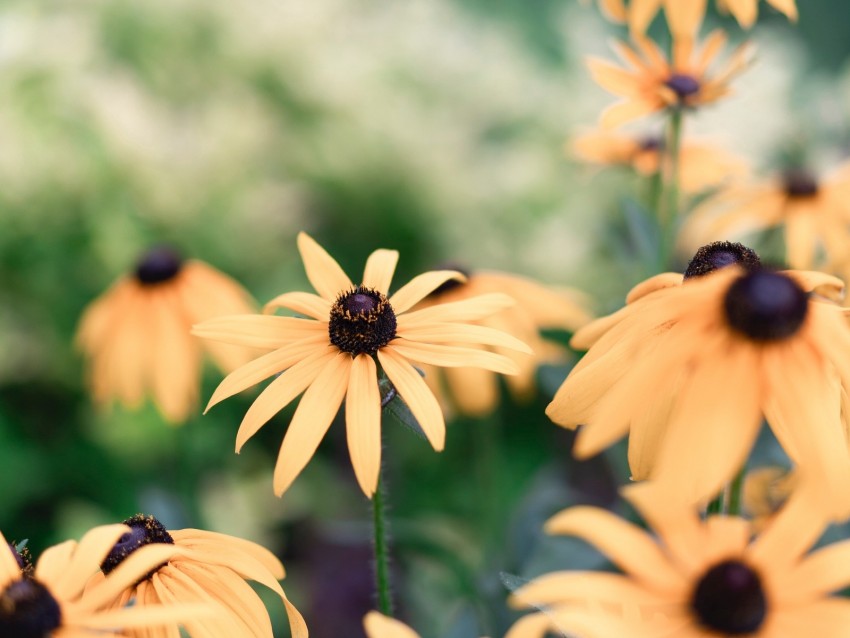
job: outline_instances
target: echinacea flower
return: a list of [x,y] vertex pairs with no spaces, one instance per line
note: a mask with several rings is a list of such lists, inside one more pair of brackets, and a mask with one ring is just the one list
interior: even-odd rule
[[[622,7],[632,32],[644,34],[657,13],[663,7],[670,32],[681,37],[693,36],[697,33],[706,13],[707,0],[629,0],[628,8]],[[749,29],[755,23],[758,13],[758,0],[717,0],[717,6],[720,11],[731,12],[742,28]],[[766,0],[769,4],[795,22],[798,16],[795,0]]]
[[746,233],[783,225],[788,265],[796,269],[812,269],[816,264],[822,251],[828,259],[839,258],[847,254],[850,243],[850,163],[844,163],[832,173],[822,178],[807,170],[797,168],[787,170],[767,181],[730,186],[700,205],[693,213],[680,234],[686,247],[729,236],[740,236]]
[[[664,139],[655,135],[636,136],[613,131],[600,130],[585,133],[574,138],[568,146],[572,155],[585,162],[609,166],[626,166],[643,176],[653,176],[661,170],[664,151]],[[746,164],[741,158],[719,147],[703,142],[684,140],[680,148],[679,163],[679,182],[681,190],[688,194],[695,194],[721,185],[725,182],[746,172]]]
[[309,281],[319,294],[296,292],[281,294],[266,305],[267,313],[283,307],[304,317],[257,315],[227,317],[201,323],[192,332],[206,339],[264,348],[273,351],[234,371],[216,388],[207,408],[275,374],[280,374],[259,396],[244,417],[237,434],[236,451],[277,412],[304,392],[283,440],[274,473],[274,492],[281,496],[311,458],[345,398],[345,416],[349,451],[357,480],[367,497],[375,492],[379,477],[381,450],[381,399],[378,381],[378,365],[410,409],[435,451],[444,447],[445,425],[440,406],[412,362],[448,367],[473,366],[505,374],[515,374],[520,370],[510,358],[476,347],[483,344],[531,353],[527,345],[501,331],[471,324],[515,303],[505,294],[493,294],[412,311],[413,306],[446,281],[463,276],[455,271],[437,271],[421,274],[389,296],[389,289],[398,258],[397,251],[381,249],[369,255],[361,283],[355,286],[334,259],[309,236],[301,232],[297,242]]
[[[137,515],[123,522],[130,530],[121,536],[102,560],[101,571],[89,581],[88,588],[97,588],[146,547],[172,547],[175,551],[168,561],[154,566],[134,582],[127,583],[121,590],[116,590],[109,602],[113,608],[120,609],[129,604],[143,611],[151,606],[179,603],[203,603],[214,605],[218,613],[215,617],[187,619],[183,624],[191,638],[272,638],[272,628],[267,611],[258,595],[244,580],[253,580],[266,586],[280,596],[286,608],[293,638],[306,638],[308,631],[302,616],[287,598],[278,581],[285,576],[283,566],[271,552],[252,542],[223,534],[194,529],[168,530],[153,516]],[[140,638],[175,638],[178,634],[176,623],[130,635]]]
[[723,30],[715,30],[706,39],[701,48],[697,50],[693,38],[674,38],[672,64],[656,43],[641,35],[633,35],[635,50],[622,42],[614,42],[614,50],[625,64],[625,68],[599,58],[592,58],[587,62],[592,76],[599,86],[624,99],[603,111],[600,122],[603,127],[611,128],[650,114],[671,109],[692,109],[715,102],[730,92],[729,82],[748,65],[751,49],[746,43],[736,50],[721,70],[714,72],[709,69],[728,39]]
[[732,516],[711,516],[701,521],[692,509],[671,506],[649,490],[626,494],[656,533],[657,537],[605,510],[584,506],[573,507],[553,516],[545,525],[547,533],[570,535],[585,540],[606,555],[624,573],[563,571],[542,575],[512,594],[511,603],[518,607],[536,607],[543,610],[520,619],[509,631],[505,638],[542,638],[549,630],[581,638],[610,638],[621,635],[631,638],[771,638],[809,636],[836,638],[846,636],[850,622],[850,600],[834,594],[850,583],[850,540],[832,544],[806,554],[826,526],[818,510],[802,493],[793,497],[768,528],[753,539],[749,520]]
[[[7,638],[118,638],[130,630],[152,630],[165,625],[175,626],[203,618],[211,622],[216,620],[215,610],[204,601],[200,604],[175,604],[115,609],[109,607],[113,597],[160,564],[171,559],[177,551],[173,546],[148,547],[94,586],[88,587],[87,583],[118,538],[128,531],[122,524],[93,528],[78,541],[68,541],[45,550],[32,570],[24,570],[12,552],[0,552],[0,636]],[[0,544],[7,542],[0,533]]]
[[[436,304],[460,302],[480,295],[502,292],[514,299],[516,304],[478,321],[480,325],[508,333],[530,345],[535,355],[531,357],[513,350],[497,346],[488,348],[513,360],[519,370],[518,374],[506,378],[508,388],[518,400],[528,399],[534,390],[536,368],[542,363],[552,363],[563,359],[567,350],[542,338],[539,331],[543,329],[558,329],[573,332],[590,320],[586,302],[578,292],[570,289],[549,287],[524,277],[496,271],[470,271],[458,268],[465,276],[465,281],[450,280],[435,290],[417,305],[416,309],[431,307]],[[441,398],[448,392],[447,402],[464,415],[481,416],[489,413],[498,405],[499,387],[497,374],[483,368],[461,367],[441,369],[435,366],[423,366],[426,381],[434,393]]]
[[699,255],[705,267],[689,267],[688,277],[666,272],[638,285],[628,297],[626,306],[612,315],[598,319],[574,334],[573,345],[590,349],[571,372],[546,410],[555,423],[572,429],[582,424],[575,443],[576,456],[591,456],[629,432],[629,460],[634,479],[651,479],[688,502],[705,502],[743,466],[765,416],[779,442],[805,478],[814,480],[820,487],[824,505],[837,519],[850,510],[850,453],[845,433],[846,410],[842,410],[843,397],[850,387],[850,330],[844,309],[831,301],[843,287],[842,281],[822,273],[794,271],[774,272],[746,260],[743,252],[729,249],[734,244],[718,244],[716,250]]
[[[156,247],[141,258],[132,275],[121,277],[111,288],[88,307],[81,318],[77,335],[77,344],[89,361],[88,379],[95,402],[104,405],[115,399],[130,409],[138,407],[146,395],[150,395],[162,415],[172,423],[184,422],[197,405],[203,348],[189,332],[193,324],[219,315],[252,312],[253,304],[247,292],[233,280],[205,263],[196,260],[184,261],[172,248]],[[206,350],[223,370],[229,371],[247,361],[252,352],[211,343]]]

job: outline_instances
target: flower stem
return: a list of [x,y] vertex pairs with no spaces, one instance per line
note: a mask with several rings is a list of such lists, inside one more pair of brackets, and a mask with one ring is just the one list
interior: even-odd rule
[[659,224],[661,232],[661,266],[666,269],[671,267],[676,229],[678,224],[679,210],[680,187],[679,183],[680,172],[681,139],[683,120],[683,109],[673,107],[670,112],[664,158],[665,163],[664,170],[665,200],[659,211]]
[[745,468],[742,468],[736,475],[729,486],[729,493],[727,513],[733,516],[738,516],[741,512],[741,498]]
[[389,570],[389,555],[388,528],[385,509],[385,485],[383,477],[379,477],[377,487],[372,499],[373,513],[373,522],[374,542],[373,546],[375,561],[374,567],[376,592],[379,612],[387,616],[393,616],[393,610]]

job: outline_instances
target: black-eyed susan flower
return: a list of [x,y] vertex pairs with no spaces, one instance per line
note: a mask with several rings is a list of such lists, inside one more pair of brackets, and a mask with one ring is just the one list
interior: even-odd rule
[[[214,617],[189,619],[183,623],[191,638],[269,638],[273,636],[268,613],[262,601],[246,580],[253,580],[266,586],[279,595],[286,608],[293,638],[305,638],[308,634],[306,624],[298,611],[287,598],[278,581],[285,576],[283,566],[273,554],[261,546],[245,540],[223,534],[194,529],[168,530],[153,516],[136,515],[124,522],[130,530],[122,535],[103,559],[100,573],[91,578],[88,588],[97,588],[145,547],[174,547],[173,555],[167,561],[153,567],[134,582],[127,583],[123,589],[115,591],[110,603],[116,610],[130,604],[141,611],[152,605],[203,603],[214,605],[218,612]],[[137,634],[139,638],[173,638],[178,630],[175,624]]]
[[591,456],[629,432],[629,461],[634,479],[652,479],[689,502],[703,502],[715,494],[745,462],[764,416],[801,474],[819,483],[825,507],[837,518],[850,511],[846,487],[850,479],[850,462],[842,406],[843,397],[850,385],[850,329],[843,309],[831,301],[843,288],[842,281],[822,273],[794,271],[777,272],[757,267],[731,244],[721,244],[699,256],[708,266],[701,268],[692,263],[684,283],[680,274],[664,273],[633,288],[623,309],[589,324],[574,336],[573,345],[590,349],[567,378],[546,410],[552,421],[569,428],[583,425],[576,439],[575,454],[580,457]]
[[310,237],[301,232],[297,242],[310,283],[319,294],[296,292],[282,294],[266,305],[266,313],[282,308],[299,313],[302,317],[255,315],[227,317],[201,323],[193,332],[207,339],[264,348],[273,351],[232,372],[216,389],[207,408],[275,374],[280,374],[259,396],[244,417],[237,434],[236,451],[279,410],[304,393],[283,440],[274,474],[274,491],[281,496],[311,458],[345,398],[345,417],[349,451],[357,480],[367,497],[375,492],[379,475],[381,451],[381,399],[378,382],[378,365],[410,409],[435,451],[444,447],[445,425],[440,406],[413,363],[446,367],[473,366],[505,374],[517,374],[518,366],[505,356],[477,348],[486,345],[530,352],[527,345],[500,331],[471,323],[514,304],[508,295],[496,294],[410,311],[420,301],[446,281],[463,276],[455,271],[438,271],[421,274],[389,296],[389,289],[399,255],[396,251],[380,249],[369,255],[360,285],[354,285],[335,260]]
[[[581,134],[570,141],[569,146],[570,153],[581,161],[606,166],[626,166],[643,176],[652,176],[661,171],[664,147],[663,139],[656,135],[637,136],[613,131],[600,130]],[[731,179],[745,174],[747,169],[746,162],[732,153],[720,147],[706,143],[685,139],[681,145],[679,160],[679,183],[683,193],[694,194],[723,185]]]
[[419,638],[419,634],[400,621],[386,616],[376,611],[370,611],[364,618],[363,623],[367,638]]
[[[77,344],[89,361],[88,380],[96,403],[106,404],[115,399],[128,408],[137,408],[149,394],[163,416],[172,423],[184,422],[197,406],[203,350],[200,343],[189,333],[193,324],[219,315],[252,312],[254,305],[248,293],[235,281],[204,263],[196,260],[185,261],[172,248],[156,247],[142,257],[131,275],[121,277],[111,288],[88,307],[81,318],[77,335]],[[208,344],[206,350],[226,372],[247,361],[252,352],[220,344]]]
[[[488,348],[513,360],[519,372],[506,378],[508,388],[517,400],[528,399],[533,393],[537,366],[543,363],[551,363],[564,360],[566,350],[540,336],[541,329],[557,329],[573,332],[590,320],[586,300],[575,290],[546,286],[527,278],[507,273],[485,270],[469,272],[459,269],[466,277],[464,281],[451,280],[439,287],[415,308],[427,308],[436,304],[461,302],[484,294],[503,293],[516,300],[516,304],[478,321],[479,325],[506,332],[529,344],[534,352],[534,357],[504,347],[492,346]],[[436,395],[465,415],[481,416],[491,412],[499,404],[499,387],[497,375],[490,370],[470,367],[440,368],[424,365],[425,380]]]
[[811,171],[796,168],[787,170],[766,181],[730,186],[700,205],[694,212],[682,231],[682,242],[687,246],[783,225],[787,260],[792,269],[811,269],[820,261],[846,255],[850,244],[850,163],[845,163],[829,175],[820,178]]
[[[216,619],[215,610],[208,604],[150,606],[146,608],[110,608],[110,603],[117,594],[160,564],[171,559],[177,550],[172,546],[151,547],[139,552],[118,570],[89,588],[87,583],[118,538],[128,530],[123,524],[93,528],[79,542],[69,541],[45,550],[33,569],[24,571],[13,552],[0,552],[0,636],[7,638],[116,638],[131,630],[152,630],[165,625],[176,626],[199,618]],[[1,533],[0,542],[6,543]]]
[[671,109],[692,109],[714,102],[728,94],[730,81],[747,66],[750,56],[750,47],[745,44],[738,48],[720,70],[713,72],[710,67],[726,43],[727,37],[723,31],[717,30],[709,35],[698,50],[693,38],[674,38],[673,58],[671,63],[656,43],[641,35],[633,35],[636,49],[622,42],[614,42],[614,49],[625,64],[625,68],[599,58],[592,58],[587,62],[593,78],[601,87],[624,99],[603,111],[600,121],[603,127],[611,128],[650,114]]
[[576,571],[553,572],[537,578],[512,594],[511,603],[518,607],[536,607],[543,610],[522,618],[509,631],[505,638],[543,638],[547,631],[585,638],[611,638],[618,635],[633,638],[734,638],[770,638],[810,636],[845,637],[850,623],[850,600],[833,594],[850,583],[850,540],[834,544],[806,554],[825,528],[818,508],[801,494],[793,497],[771,525],[753,540],[750,522],[739,517],[711,516],[701,521],[693,510],[672,507],[662,498],[646,492],[631,495],[631,500],[658,536],[654,536],[609,512],[593,507],[574,507],[557,514],[544,525],[547,533],[577,536],[603,552],[623,573]]

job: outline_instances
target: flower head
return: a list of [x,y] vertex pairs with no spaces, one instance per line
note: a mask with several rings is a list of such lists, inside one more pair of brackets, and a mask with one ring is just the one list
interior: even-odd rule
[[[629,167],[642,176],[653,176],[661,170],[664,151],[664,140],[656,135],[635,136],[613,131],[600,130],[582,134],[571,141],[570,150],[580,160],[594,164]],[[721,148],[709,144],[685,140],[680,148],[679,177],[682,190],[689,194],[696,194],[719,185],[746,172],[746,163],[735,155]]]
[[804,476],[820,484],[823,503],[836,518],[850,511],[845,485],[850,481],[850,455],[844,433],[843,395],[850,386],[850,330],[842,308],[830,301],[844,288],[840,280],[821,273],[795,271],[773,272],[746,261],[747,253],[720,244],[700,257],[716,269],[698,269],[686,280],[672,272],[654,277],[631,290],[626,307],[583,328],[573,337],[573,345],[590,350],[568,376],[546,411],[557,424],[572,428],[582,423],[574,451],[579,457],[594,454],[628,432],[630,465],[635,479],[652,479],[690,503],[707,501],[743,465],[765,416],[779,441]]
[[592,544],[609,557],[624,573],[573,571],[556,572],[539,577],[513,594],[512,603],[519,607],[536,606],[544,611],[523,618],[509,631],[505,638],[542,638],[548,630],[565,632],[586,638],[635,637],[717,638],[815,635],[840,636],[850,620],[850,600],[830,595],[850,583],[850,541],[839,542],[806,554],[826,525],[816,506],[801,493],[793,497],[774,522],[754,539],[749,521],[738,517],[712,516],[703,521],[689,508],[673,507],[649,489],[631,492],[630,499],[657,534],[657,538],[606,511],[591,507],[573,507],[554,516],[544,526],[548,533],[574,535]]
[[695,211],[682,231],[682,238],[685,245],[691,246],[721,237],[733,236],[783,225],[787,260],[790,266],[797,269],[812,269],[819,260],[819,253],[823,251],[830,260],[843,258],[847,254],[850,241],[850,163],[846,163],[829,176],[821,178],[811,171],[796,168],[787,170],[766,181],[731,186],[701,204]]
[[[213,603],[219,612],[212,623],[202,619],[190,619],[183,624],[192,638],[228,638],[234,636],[258,638],[272,638],[271,622],[261,600],[245,580],[254,580],[271,589],[281,597],[288,614],[293,638],[306,638],[308,632],[302,616],[287,598],[278,581],[284,577],[284,570],[279,560],[269,551],[254,543],[222,534],[194,529],[169,531],[153,516],[137,515],[123,522],[130,529],[113,544],[101,564],[102,572],[92,577],[87,587],[96,588],[146,547],[173,547],[174,555],[114,592],[109,604],[117,609],[130,604],[141,611],[152,605],[180,603]],[[142,635],[146,638],[171,638],[177,628],[174,624],[157,630],[149,629]]]
[[707,37],[702,47],[697,51],[693,38],[674,38],[673,60],[669,62],[657,44],[642,35],[633,35],[635,50],[622,42],[615,42],[614,49],[626,65],[626,69],[599,58],[591,58],[588,63],[593,78],[603,88],[624,99],[605,110],[601,118],[602,127],[610,128],[653,113],[670,109],[696,108],[716,101],[729,93],[729,81],[747,66],[751,50],[746,44],[739,47],[722,70],[714,73],[709,69],[728,38],[722,30],[716,30]]
[[[517,399],[526,399],[533,393],[536,369],[540,363],[563,360],[566,350],[540,336],[541,329],[558,329],[573,332],[591,319],[586,309],[587,303],[576,291],[545,286],[529,279],[512,274],[492,271],[467,271],[459,269],[466,276],[464,281],[451,280],[435,290],[416,307],[427,308],[436,304],[460,302],[483,294],[504,293],[514,299],[516,304],[478,321],[480,325],[511,334],[532,347],[535,356],[531,357],[516,351],[498,346],[486,347],[513,360],[520,373],[506,378],[508,387]],[[467,367],[441,369],[435,366],[424,366],[425,380],[436,395],[465,415],[480,416],[489,413],[499,404],[499,386],[496,374],[486,369]]]
[[[94,638],[117,635],[116,630],[153,630],[162,626],[217,620],[213,609],[202,600],[198,604],[156,605],[145,608],[110,608],[112,598],[157,565],[172,559],[177,550],[172,546],[147,547],[107,577],[100,578],[96,585],[88,587],[87,583],[118,538],[128,531],[123,524],[94,528],[79,541],[69,541],[46,550],[31,571],[23,570],[11,552],[0,552],[0,636],[12,638]],[[1,533],[0,542],[6,543]]]
[[[89,360],[89,382],[95,402],[103,404],[115,399],[131,409],[137,407],[146,395],[151,395],[162,415],[171,422],[184,422],[197,404],[202,350],[189,332],[193,324],[218,315],[251,312],[254,307],[249,295],[239,284],[203,262],[185,261],[172,248],[156,247],[143,256],[132,275],[120,278],[111,288],[88,307],[81,318],[77,335],[78,346]],[[211,343],[206,349],[220,367],[228,371],[245,362],[251,352]]]
[[530,353],[527,345],[503,332],[471,323],[512,305],[515,301],[500,293],[410,311],[421,300],[445,282],[463,276],[456,271],[438,271],[421,274],[390,296],[389,289],[398,258],[397,251],[377,250],[368,257],[361,283],[355,286],[333,258],[310,237],[302,232],[297,239],[309,281],[319,294],[296,292],[282,294],[266,305],[267,313],[283,307],[303,317],[252,315],[220,318],[195,326],[194,333],[206,339],[273,350],[225,377],[209,401],[209,407],[271,376],[279,375],[259,396],[244,417],[237,436],[236,451],[279,410],[304,393],[282,443],[274,475],[275,493],[282,494],[309,461],[345,398],[345,415],[349,450],[357,479],[364,493],[371,497],[377,486],[381,452],[381,398],[378,383],[378,365],[410,409],[435,450],[443,449],[446,425],[438,403],[412,362],[445,367],[475,367],[505,374],[516,374],[519,370],[512,359],[477,347],[485,344]]

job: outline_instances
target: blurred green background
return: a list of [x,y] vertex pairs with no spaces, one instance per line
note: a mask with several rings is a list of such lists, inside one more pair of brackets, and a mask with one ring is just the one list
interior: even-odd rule
[[[284,587],[305,615],[314,637],[360,636],[359,619],[371,608],[370,507],[353,480],[341,422],[334,425],[315,459],[281,501],[272,495],[271,470],[291,409],[274,418],[237,457],[233,452],[236,428],[256,392],[250,390],[180,428],[167,426],[150,405],[138,413],[96,410],[89,401],[73,336],[81,311],[153,243],[167,241],[239,279],[259,301],[308,286],[294,243],[299,229],[310,232],[356,279],[369,252],[384,246],[402,251],[396,283],[447,261],[512,271],[585,290],[601,313],[620,306],[626,289],[645,276],[621,216],[621,203],[638,185],[628,173],[587,170],[564,157],[564,139],[591,125],[611,98],[589,81],[581,62],[586,54],[608,55],[607,39],[624,31],[601,20],[595,5],[553,0],[415,0],[391,3],[368,0],[63,0],[6,0],[0,6],[0,528],[11,539],[29,538],[33,551],[144,510],[173,527],[198,526],[255,540],[279,552],[290,571]],[[504,607],[506,573],[522,579],[554,568],[586,565],[600,560],[577,541],[542,538],[541,521],[573,501],[616,504],[615,486],[626,478],[618,450],[580,465],[569,458],[571,436],[547,421],[542,411],[567,368],[541,372],[541,394],[529,405],[506,404],[493,418],[452,421],[445,452],[439,455],[393,421],[384,430],[395,554],[395,592],[401,615],[427,637],[501,636],[513,617]],[[803,0],[798,28],[766,9],[756,32],[760,63],[740,82],[738,96],[697,118],[693,129],[733,147],[761,167],[789,148],[804,145],[828,157],[843,157],[850,146],[850,69],[850,4]],[[278,636],[288,636],[281,604],[266,596]],[[222,375],[206,370],[202,397],[208,397]],[[745,35],[727,19],[711,16],[739,41]]]

